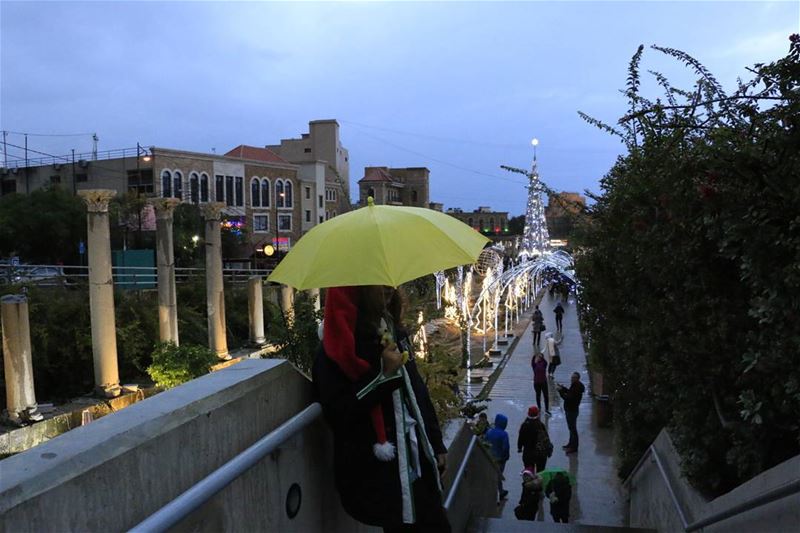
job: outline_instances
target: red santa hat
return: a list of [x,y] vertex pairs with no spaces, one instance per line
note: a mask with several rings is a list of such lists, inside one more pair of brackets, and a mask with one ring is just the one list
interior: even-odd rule
[[[346,376],[353,382],[359,381],[371,368],[369,362],[357,355],[355,349],[355,329],[358,316],[358,301],[359,291],[358,287],[332,287],[327,290],[324,312],[324,317],[322,343],[326,355],[335,362]],[[391,461],[395,456],[395,447],[387,438],[385,429],[384,416],[381,404],[377,404],[370,409],[372,425],[376,435],[376,442],[372,449],[378,459],[384,461]]]

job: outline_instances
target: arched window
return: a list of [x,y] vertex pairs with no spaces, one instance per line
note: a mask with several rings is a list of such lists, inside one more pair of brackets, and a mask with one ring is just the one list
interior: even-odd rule
[[468,224],[470,227],[474,227],[473,224],[473,218],[471,217],[469,218],[468,219]]
[[418,200],[418,194],[416,190],[412,190],[411,192],[412,202],[416,203]]
[[287,180],[284,180],[284,187],[285,193],[284,206],[288,208],[293,207],[293,189],[291,181]]
[[275,185],[276,207],[280,208],[284,207],[284,188],[283,181],[279,179],[276,179]]
[[269,179],[265,178],[261,182],[260,186],[261,188],[261,203],[262,207],[269,207],[270,203],[270,183]]
[[207,174],[202,173],[200,177],[200,202],[204,203],[209,201],[209,178]]
[[190,199],[191,203],[195,204],[199,203],[199,177],[196,172],[192,172],[189,179],[190,193]]
[[368,197],[372,197],[374,201],[375,197],[375,192],[374,188],[370,187],[367,193]]
[[182,199],[182,175],[180,171],[175,171],[173,177],[173,197],[178,199]]
[[491,217],[489,223],[489,230],[492,232],[496,231],[495,230],[495,221],[494,217]]
[[172,177],[171,172],[167,170],[163,170],[161,175],[162,197],[167,198],[172,197]]
[[259,178],[255,177],[251,179],[251,195],[251,207],[261,207],[261,201],[260,186],[261,182]]
[[484,225],[482,217],[480,220],[479,218],[479,227],[481,231],[484,229]]

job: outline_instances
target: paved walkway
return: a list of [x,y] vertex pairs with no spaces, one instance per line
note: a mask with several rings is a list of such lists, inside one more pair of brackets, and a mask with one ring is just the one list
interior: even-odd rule
[[[570,439],[561,400],[553,386],[550,387],[550,405],[552,417],[542,417],[555,448],[552,457],[548,460],[547,467],[560,467],[568,470],[578,479],[571,502],[570,522],[583,524],[625,526],[625,501],[614,462],[613,430],[598,427],[596,405],[589,393],[589,380],[574,300],[564,306],[563,340],[560,345],[562,364],[555,372],[555,382],[569,384],[571,372],[579,372],[587,391],[583,398],[577,423],[581,447],[577,454],[566,455],[561,448]],[[509,418],[508,432],[511,445],[511,457],[505,468],[505,487],[509,492],[507,501],[503,503],[502,518],[514,518],[513,511],[519,500],[521,488],[520,473],[523,469],[521,454],[516,453],[516,443],[519,427],[526,416],[528,406],[536,404],[530,362],[533,352],[533,335],[529,326],[517,345],[490,394],[489,417],[492,422],[496,413],[502,413]],[[549,331],[555,332],[555,319],[552,311],[556,302],[546,294],[540,305]],[[537,519],[552,522],[549,510],[549,503],[545,502]]]

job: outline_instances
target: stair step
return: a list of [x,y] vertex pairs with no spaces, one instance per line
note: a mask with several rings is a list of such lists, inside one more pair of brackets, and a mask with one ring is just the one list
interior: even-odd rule
[[566,524],[538,521],[522,521],[509,519],[491,518],[479,518],[469,523],[468,533],[515,533],[519,532],[556,533],[616,533],[655,532],[655,530],[618,526],[588,525],[572,523]]

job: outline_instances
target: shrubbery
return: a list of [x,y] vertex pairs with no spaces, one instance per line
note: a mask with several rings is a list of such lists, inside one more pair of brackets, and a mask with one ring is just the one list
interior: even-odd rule
[[769,65],[755,65],[755,78],[728,96],[706,68],[683,52],[653,47],[689,66],[700,79],[689,91],[675,88],[660,73],[652,73],[664,90],[664,98],[650,101],[639,94],[641,47],[631,62],[626,93],[631,109],[614,127],[587,117],[590,122],[622,138],[628,150],[601,181],[602,195],[595,196],[580,230],[576,269],[582,283],[583,322],[590,339],[590,357],[614,382],[615,418],[620,436],[623,475],[629,471],[663,426],[668,427],[688,475],[698,487],[712,493],[721,492],[800,452],[800,313],[800,186],[800,37],[794,35],[789,56]]
[[215,353],[206,346],[192,345],[182,345],[178,346],[173,343],[159,343],[152,355],[152,363],[146,371],[157,385],[164,388],[171,388],[208,373],[211,366],[219,361]]

